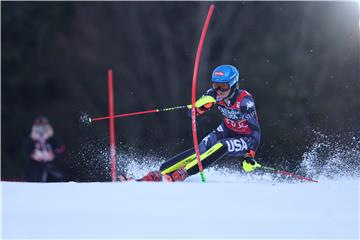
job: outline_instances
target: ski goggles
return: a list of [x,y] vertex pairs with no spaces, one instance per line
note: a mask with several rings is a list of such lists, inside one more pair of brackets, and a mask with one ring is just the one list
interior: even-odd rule
[[212,86],[215,90],[220,90],[218,91],[224,92],[228,91],[230,88],[229,84],[227,83],[213,83]]

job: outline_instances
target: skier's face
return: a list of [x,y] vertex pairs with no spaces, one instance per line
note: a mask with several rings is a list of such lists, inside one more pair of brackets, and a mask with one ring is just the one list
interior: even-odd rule
[[229,96],[230,92],[230,89],[224,92],[222,91],[217,91],[217,96],[221,97],[223,99]]
[[230,93],[231,89],[229,85],[226,83],[213,83],[213,87],[216,91],[218,97],[222,98],[222,99],[227,97]]

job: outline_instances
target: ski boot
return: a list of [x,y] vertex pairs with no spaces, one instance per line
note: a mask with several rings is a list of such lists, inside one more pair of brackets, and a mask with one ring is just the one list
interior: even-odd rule
[[161,173],[158,171],[151,171],[153,172],[149,172],[148,174],[141,178],[136,181],[154,182],[158,182],[162,181]]
[[168,182],[184,181],[189,175],[185,168],[181,168],[171,173],[162,175],[162,177],[163,181]]

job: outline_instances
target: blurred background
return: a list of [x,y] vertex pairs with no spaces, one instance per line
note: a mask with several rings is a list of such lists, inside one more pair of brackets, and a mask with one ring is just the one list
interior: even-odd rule
[[[85,125],[80,119],[85,116],[96,117],[108,115],[107,82],[107,71],[110,67],[114,72],[115,114],[182,105],[190,103],[193,67],[197,45],[210,2],[1,2],[1,171],[2,179],[23,180],[28,159],[23,150],[24,141],[30,134],[34,119],[41,114],[47,117],[56,134],[64,143],[67,150],[53,162],[68,181],[110,181],[108,150],[108,120]],[[204,45],[198,79],[198,96],[208,89],[213,68],[222,64],[231,64],[238,67],[241,77],[240,87],[252,93],[255,99],[262,132],[262,142],[257,155],[261,162],[274,166],[281,166],[288,170],[296,170],[301,161],[320,133],[342,143],[344,148],[352,144],[360,127],[360,65],[359,2],[217,2]],[[119,152],[119,172],[130,161],[161,161],[192,146],[191,123],[186,111],[180,110],[170,112],[116,119],[116,141]],[[198,120],[198,135],[203,137],[221,122],[221,115],[213,110]],[[238,163],[230,160],[219,163],[230,168]]]

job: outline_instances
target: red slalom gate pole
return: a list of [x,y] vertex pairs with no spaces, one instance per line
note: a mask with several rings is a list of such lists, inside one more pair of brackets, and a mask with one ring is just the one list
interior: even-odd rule
[[116,153],[115,138],[115,134],[114,113],[114,109],[113,88],[113,72],[110,68],[108,71],[108,89],[109,109],[109,116],[110,136],[110,148],[111,168],[112,172],[111,170],[112,181],[115,182],[116,180]]
[[207,16],[202,31],[197,51],[196,56],[193,75],[192,88],[192,107],[191,111],[192,125],[192,131],[194,147],[196,154],[196,158],[198,163],[198,167],[200,172],[202,182],[205,182],[205,177],[203,171],[203,166],[201,162],[200,155],[200,153],[198,145],[198,139],[196,125],[196,113],[195,109],[196,95],[196,89],[197,81],[198,69],[201,56],[202,49],[205,38],[209,23],[215,7],[212,3],[209,8]]

